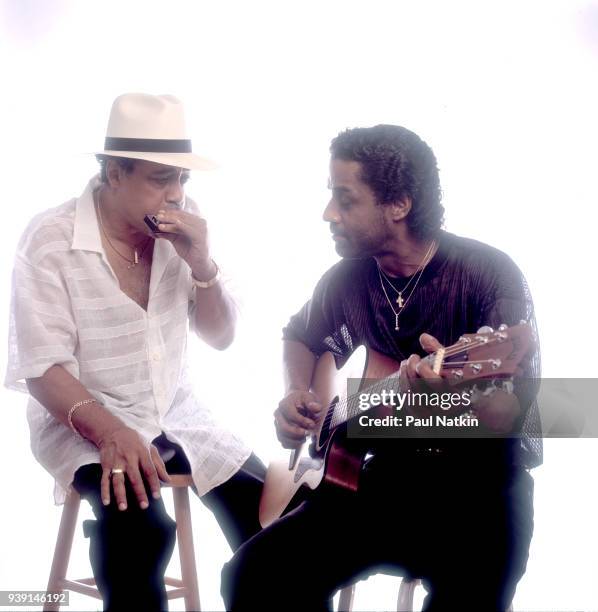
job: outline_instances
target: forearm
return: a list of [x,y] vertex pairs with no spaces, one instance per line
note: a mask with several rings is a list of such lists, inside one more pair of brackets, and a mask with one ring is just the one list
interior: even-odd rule
[[221,350],[225,349],[233,342],[236,322],[236,305],[220,281],[208,289],[196,288],[196,299],[194,313],[194,327],[199,336],[212,347]]
[[286,339],[283,343],[283,370],[286,392],[297,391],[309,391],[312,378],[317,358],[303,343]]
[[[68,414],[72,406],[78,402],[94,398],[84,385],[59,365],[54,365],[47,370],[42,377],[27,379],[27,386],[31,395],[36,399],[58,420],[65,425],[70,426],[68,422]],[[98,403],[94,402],[82,405],[72,413],[72,422],[77,431],[83,436],[98,446],[109,433],[125,427],[124,423]]]

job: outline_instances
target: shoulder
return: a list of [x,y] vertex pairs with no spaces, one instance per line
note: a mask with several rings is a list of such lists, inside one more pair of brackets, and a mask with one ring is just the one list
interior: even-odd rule
[[76,197],[60,205],[46,210],[33,217],[26,227],[20,239],[17,250],[17,255],[25,258],[33,264],[37,264],[48,255],[68,251],[72,244],[75,214]]
[[521,275],[519,268],[508,254],[498,248],[474,239],[459,236],[443,231],[443,239],[446,244],[448,262],[474,275],[491,276],[502,276],[506,274]]

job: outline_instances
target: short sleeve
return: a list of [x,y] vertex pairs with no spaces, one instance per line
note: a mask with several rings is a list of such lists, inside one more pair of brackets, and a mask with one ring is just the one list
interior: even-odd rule
[[522,414],[515,426],[515,430],[521,432],[522,450],[531,457],[525,460],[529,466],[540,464],[542,455],[541,434],[541,424],[537,396],[540,384],[541,366],[539,342],[532,298],[526,279],[515,263],[503,252],[495,261],[495,266],[491,276],[481,293],[482,305],[480,324],[497,328],[501,324],[512,326],[524,321],[530,325],[534,334],[534,345],[527,357],[520,365],[523,374],[515,378],[515,392],[518,397],[522,410]]
[[8,364],[5,379],[5,386],[21,391],[26,391],[25,379],[40,377],[53,365],[61,365],[74,376],[78,377],[78,364],[74,354],[77,342],[77,332],[67,291],[58,270],[50,270],[43,259],[39,261],[20,251],[16,257],[13,273],[9,328]]
[[343,307],[344,301],[339,289],[340,285],[338,281],[342,269],[337,265],[327,271],[317,284],[310,300],[303,306],[299,312],[292,316],[288,324],[283,330],[283,339],[301,342],[306,346],[317,356],[329,351],[342,360],[353,352],[355,345],[353,335],[349,328]]

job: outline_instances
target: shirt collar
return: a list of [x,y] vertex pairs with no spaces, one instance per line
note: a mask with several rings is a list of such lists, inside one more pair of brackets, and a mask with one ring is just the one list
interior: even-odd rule
[[99,174],[91,178],[81,196],[76,200],[73,239],[71,247],[72,250],[83,250],[92,251],[103,253],[101,238],[95,210],[93,194],[100,187],[101,183]]

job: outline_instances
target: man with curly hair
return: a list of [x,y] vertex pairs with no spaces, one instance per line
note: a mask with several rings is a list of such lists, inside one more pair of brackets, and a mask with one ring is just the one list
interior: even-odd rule
[[[508,608],[525,569],[533,527],[533,481],[528,470],[541,462],[541,448],[535,437],[540,429],[534,389],[515,384],[514,392],[507,386],[481,397],[476,405],[476,414],[487,435],[481,438],[385,439],[371,446],[372,455],[362,468],[358,493],[322,486],[309,499],[245,543],[223,570],[223,593],[229,610],[269,609],[328,610],[335,590],[379,572],[421,577],[427,590],[426,610],[495,610]],[[284,364],[288,391],[275,412],[276,432],[284,448],[296,448],[316,427],[325,407],[309,388],[318,358],[330,351],[341,364],[362,344],[401,362],[402,390],[410,389],[421,380],[439,377],[421,357],[483,326],[515,325],[524,319],[533,325],[533,306],[524,277],[509,257],[493,247],[442,231],[443,211],[436,158],[430,147],[414,133],[400,126],[380,126],[347,130],[331,141],[330,200],[323,213],[341,260],[323,275],[309,300],[284,329]],[[526,377],[538,376],[539,356],[536,348],[523,365]]]

